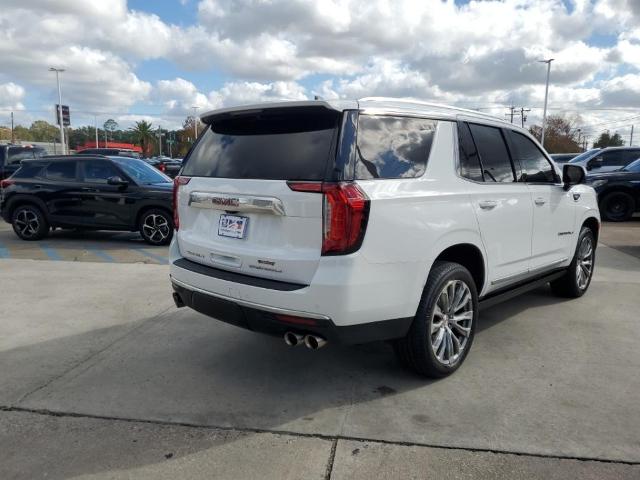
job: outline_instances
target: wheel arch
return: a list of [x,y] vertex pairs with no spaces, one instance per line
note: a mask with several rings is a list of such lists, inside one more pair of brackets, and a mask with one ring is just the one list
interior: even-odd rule
[[138,228],[141,218],[147,211],[152,210],[161,210],[168,214],[169,217],[172,223],[173,221],[173,213],[171,209],[164,205],[154,204],[155,203],[151,203],[140,206],[136,213],[133,227]]
[[597,245],[599,235],[600,227],[600,221],[594,216],[588,216],[582,221],[581,227],[587,227],[591,229],[594,235],[596,244]]
[[472,243],[456,243],[442,250],[435,258],[432,265],[439,261],[455,262],[465,267],[471,274],[476,284],[478,294],[479,296],[485,286],[486,272],[485,258],[479,246]]
[[44,201],[37,197],[32,195],[18,195],[11,197],[7,202],[6,212],[7,219],[12,219],[13,214],[18,207],[31,204],[37,206],[42,212],[46,220],[50,223],[49,213],[47,209]]

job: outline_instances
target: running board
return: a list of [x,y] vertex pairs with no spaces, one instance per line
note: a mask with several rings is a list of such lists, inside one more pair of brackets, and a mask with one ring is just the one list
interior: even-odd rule
[[552,273],[508,287],[495,292],[483,297],[479,301],[480,307],[486,308],[518,296],[531,290],[546,284],[561,277],[565,274],[566,270],[563,268]]

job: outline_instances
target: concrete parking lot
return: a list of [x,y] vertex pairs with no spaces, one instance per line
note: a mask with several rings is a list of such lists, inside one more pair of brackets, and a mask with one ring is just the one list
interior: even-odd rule
[[381,343],[348,348],[332,345],[316,352],[286,347],[283,341],[234,328],[186,309],[175,309],[171,300],[165,249],[148,248],[133,234],[55,232],[43,245],[16,241],[5,226],[0,233],[0,478],[374,478],[640,478],[640,366],[638,296],[640,289],[640,220],[621,225],[605,224],[597,257],[597,269],[589,292],[579,300],[558,299],[545,288],[483,311],[476,340],[467,362],[453,377],[429,382],[399,368],[388,345]]

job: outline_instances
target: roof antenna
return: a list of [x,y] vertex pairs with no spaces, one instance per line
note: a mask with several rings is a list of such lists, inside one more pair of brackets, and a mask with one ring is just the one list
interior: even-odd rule
[[314,100],[318,101],[318,100],[322,101],[320,100],[325,100],[320,96],[318,95],[314,95]]

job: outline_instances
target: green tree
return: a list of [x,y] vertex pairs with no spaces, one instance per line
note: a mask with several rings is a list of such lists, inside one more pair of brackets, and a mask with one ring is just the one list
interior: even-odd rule
[[111,119],[108,119],[103,125],[104,130],[107,132],[107,136],[110,137],[110,141],[114,139],[114,133],[118,128],[118,124],[115,120]]
[[[572,153],[581,151],[578,141],[578,130],[576,126],[580,121],[579,117],[569,118],[559,115],[552,115],[547,117],[546,122],[544,147],[550,153]],[[540,141],[542,128],[538,125],[534,125],[528,129],[534,137]]]
[[47,142],[51,142],[54,138],[59,140],[59,129],[58,127],[47,122],[42,120],[35,120],[31,125],[29,129],[31,136],[30,140],[33,141]]
[[604,131],[599,137],[597,141],[593,143],[594,148],[602,148],[614,146],[623,146],[624,142],[620,135],[616,131],[612,136],[608,131]]
[[130,130],[133,135],[133,142],[141,146],[144,155],[149,155],[153,147],[152,141],[154,138],[154,134],[153,127],[151,123],[144,120],[135,123],[134,127]]

